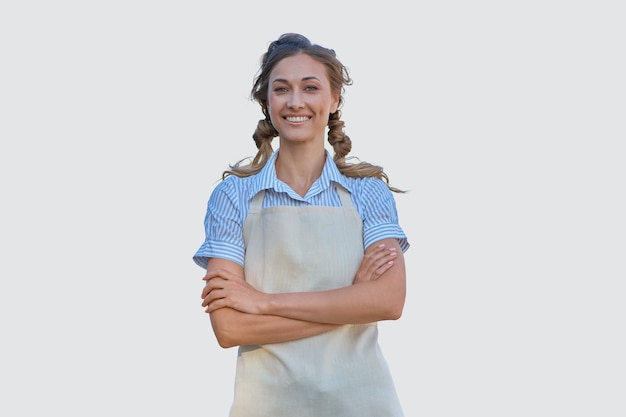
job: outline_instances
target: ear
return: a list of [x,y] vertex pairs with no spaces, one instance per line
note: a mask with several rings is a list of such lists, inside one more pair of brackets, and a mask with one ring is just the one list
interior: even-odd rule
[[331,100],[330,113],[331,114],[335,113],[338,109],[339,103],[339,95],[337,94],[333,94],[333,96]]

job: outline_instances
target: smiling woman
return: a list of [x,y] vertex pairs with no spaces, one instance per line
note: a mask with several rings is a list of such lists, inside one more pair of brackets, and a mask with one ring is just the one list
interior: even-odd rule
[[[209,315],[217,341],[223,348],[239,346],[231,417],[331,416],[400,417],[403,413],[390,372],[378,342],[378,321],[400,319],[404,308],[406,289],[404,254],[410,245],[398,221],[393,192],[403,192],[391,186],[383,168],[366,162],[347,163],[352,141],[345,133],[340,111],[344,87],[352,83],[347,70],[336,57],[334,50],[313,44],[303,35],[286,34],[270,44],[253,87],[252,96],[260,105],[264,116],[253,135],[258,151],[252,162],[232,164],[210,196],[205,219],[205,240],[194,256],[194,261],[206,270],[201,304]],[[333,158],[325,148],[326,137],[334,150]],[[274,151],[270,142],[278,135],[279,149]]]
[[[286,58],[278,62],[271,73],[270,84],[270,91],[268,97],[268,110],[272,124],[280,133],[281,142],[304,145],[308,142],[323,142],[329,114],[336,113],[339,102],[338,93],[331,90],[330,82],[325,74],[325,66],[304,53]],[[306,192],[315,178],[319,177],[319,173],[300,191]],[[278,159],[277,164],[277,171],[282,165],[282,159]]]

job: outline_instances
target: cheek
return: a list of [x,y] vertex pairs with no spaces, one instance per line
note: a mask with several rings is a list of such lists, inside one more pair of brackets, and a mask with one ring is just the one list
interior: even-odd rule
[[267,103],[267,107],[270,112],[274,110],[277,110],[281,108],[281,103],[279,99],[273,98],[268,98]]
[[278,110],[280,107],[275,103],[272,104],[269,100],[267,106],[267,111],[269,118],[270,122],[275,126],[277,121],[280,120],[280,116],[278,114]]
[[270,100],[268,100],[267,103],[267,113],[271,116],[273,111],[276,107],[275,103],[274,103]]

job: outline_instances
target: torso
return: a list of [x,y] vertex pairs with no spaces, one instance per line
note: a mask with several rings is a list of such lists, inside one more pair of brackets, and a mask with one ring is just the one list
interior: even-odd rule
[[[315,417],[326,416],[401,417],[402,412],[389,371],[378,344],[378,330],[375,322],[365,325],[346,325],[327,333],[291,342],[240,347],[237,365],[235,398],[230,417]],[[342,203],[341,207],[307,206],[302,207],[276,206],[262,209],[263,191],[253,198],[244,227],[244,239],[246,243],[245,268],[246,281],[265,292],[317,291],[351,285],[363,255],[363,227],[361,218],[352,205],[347,190],[337,186]]]

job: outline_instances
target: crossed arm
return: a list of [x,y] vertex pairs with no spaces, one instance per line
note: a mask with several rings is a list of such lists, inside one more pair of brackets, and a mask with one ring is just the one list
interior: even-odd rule
[[207,283],[202,292],[202,305],[210,316],[213,329],[219,344],[225,348],[240,345],[285,342],[324,333],[344,324],[361,324],[384,320],[396,320],[402,315],[406,292],[406,276],[403,254],[396,239],[384,239],[368,247],[354,279],[353,285],[337,289],[321,291],[271,294],[258,291],[245,281],[242,267],[234,262],[217,258],[210,258],[204,279]]

